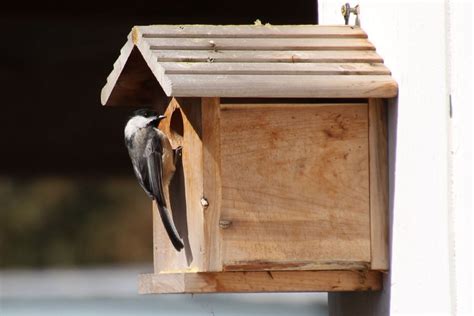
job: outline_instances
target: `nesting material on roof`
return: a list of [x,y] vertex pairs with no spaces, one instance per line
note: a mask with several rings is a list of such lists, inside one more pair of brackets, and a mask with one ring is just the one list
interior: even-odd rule
[[149,80],[156,80],[165,94],[170,97],[246,97],[331,98],[392,97],[397,94],[397,85],[372,43],[368,41],[366,33],[360,28],[348,26],[326,26],[304,25],[285,26],[269,25],[239,25],[221,26],[199,25],[154,25],[134,27],[102,91],[101,99],[104,105],[128,102],[127,95],[150,95],[151,91],[140,91],[150,89]]

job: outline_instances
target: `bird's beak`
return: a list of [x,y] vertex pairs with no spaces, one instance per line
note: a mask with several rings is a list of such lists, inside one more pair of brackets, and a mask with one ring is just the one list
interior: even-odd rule
[[156,127],[158,126],[160,121],[165,118],[167,117],[164,115],[160,115],[156,117],[154,117],[156,118],[152,120],[151,123],[152,126]]

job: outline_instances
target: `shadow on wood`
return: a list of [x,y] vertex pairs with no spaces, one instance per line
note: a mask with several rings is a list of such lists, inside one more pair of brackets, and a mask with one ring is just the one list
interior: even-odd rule
[[189,265],[193,262],[193,257],[191,247],[189,241],[189,235],[187,221],[187,213],[186,194],[184,173],[181,154],[177,159],[176,164],[176,170],[174,175],[170,184],[170,203],[171,209],[173,213],[173,220],[181,237],[183,238],[185,255],[186,255],[187,264]]

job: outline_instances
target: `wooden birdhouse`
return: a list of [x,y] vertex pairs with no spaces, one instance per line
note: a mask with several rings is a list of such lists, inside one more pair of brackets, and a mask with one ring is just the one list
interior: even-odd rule
[[377,290],[382,287],[381,272],[388,269],[387,213],[388,209],[386,99],[397,96],[397,84],[361,28],[348,26],[264,26],[155,25],[134,27],[102,91],[103,105],[152,106],[168,117],[159,123],[174,147],[182,146],[182,156],[170,186],[170,209],[186,248],[178,253],[170,243],[157,213],[153,211],[154,233],[154,273],[139,276],[140,293],[263,292],[288,291],[346,291]]

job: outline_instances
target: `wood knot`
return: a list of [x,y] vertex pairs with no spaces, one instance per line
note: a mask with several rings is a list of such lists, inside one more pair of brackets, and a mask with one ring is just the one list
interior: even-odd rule
[[204,207],[202,208],[207,208],[209,206],[209,202],[208,201],[205,197],[202,197],[200,201],[202,206]]

